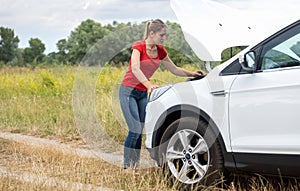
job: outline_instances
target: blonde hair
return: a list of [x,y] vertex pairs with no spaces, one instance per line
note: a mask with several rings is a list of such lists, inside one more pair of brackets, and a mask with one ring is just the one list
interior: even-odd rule
[[163,29],[163,28],[167,28],[167,26],[163,21],[159,19],[156,19],[152,21],[148,21],[146,24],[146,26],[144,35],[144,39],[145,41],[148,37],[151,31],[153,31],[155,33]]

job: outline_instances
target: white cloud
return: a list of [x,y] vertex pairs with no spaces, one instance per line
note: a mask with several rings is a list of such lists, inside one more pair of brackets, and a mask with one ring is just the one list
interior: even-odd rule
[[89,7],[90,3],[88,2],[87,1],[83,8],[85,10]]

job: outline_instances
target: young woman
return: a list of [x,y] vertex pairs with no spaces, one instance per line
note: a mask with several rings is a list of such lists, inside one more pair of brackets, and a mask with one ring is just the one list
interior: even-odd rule
[[140,157],[140,153],[142,141],[142,136],[143,126],[145,119],[145,108],[146,108],[148,92],[150,92],[159,86],[150,82],[150,78],[159,67],[161,62],[172,74],[179,76],[190,76],[194,77],[205,74],[201,70],[194,72],[188,71],[176,66],[169,57],[166,50],[162,44],[163,44],[166,38],[167,28],[166,24],[162,21],[157,19],[147,23],[145,31],[145,36],[144,40],[138,41],[133,43],[131,51],[131,57],[128,70],[121,84],[119,92],[120,105],[126,121],[129,131],[124,144],[124,166],[125,172],[134,172],[133,170],[137,167]]

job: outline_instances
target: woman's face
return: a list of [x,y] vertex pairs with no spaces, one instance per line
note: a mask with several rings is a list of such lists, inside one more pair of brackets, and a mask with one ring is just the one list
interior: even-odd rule
[[166,28],[162,28],[161,30],[155,33],[152,33],[152,37],[151,35],[153,42],[153,43],[161,45],[162,44],[163,44],[166,39],[166,38],[167,29]]

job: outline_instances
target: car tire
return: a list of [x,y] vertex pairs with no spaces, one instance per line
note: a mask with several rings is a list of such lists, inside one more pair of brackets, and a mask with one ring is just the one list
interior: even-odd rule
[[177,185],[177,187],[183,190],[187,189],[188,190],[198,188],[202,186],[215,185],[222,182],[223,174],[224,170],[223,159],[221,148],[218,142],[217,137],[210,127],[207,122],[191,117],[183,117],[170,124],[164,133],[160,142],[160,149],[163,171],[166,176],[172,183]]

